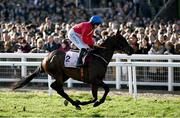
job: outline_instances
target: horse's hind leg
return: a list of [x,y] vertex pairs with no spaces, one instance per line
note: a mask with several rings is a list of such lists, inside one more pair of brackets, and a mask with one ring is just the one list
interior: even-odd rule
[[93,99],[88,101],[81,102],[79,101],[80,106],[81,105],[85,105],[93,103],[97,101],[97,96],[98,86],[96,85],[92,84],[91,88],[92,90]]
[[104,103],[105,100],[110,90],[109,89],[108,85],[106,84],[102,81],[100,84],[100,86],[102,86],[103,87],[105,91],[103,95],[103,96],[99,101],[95,102],[94,107],[98,106],[103,103]]
[[52,83],[51,86],[54,90],[56,90],[59,95],[60,95],[68,101],[74,106],[77,108],[75,109],[81,109],[81,108],[78,103],[72,100],[64,91],[63,86],[60,82],[56,81]]

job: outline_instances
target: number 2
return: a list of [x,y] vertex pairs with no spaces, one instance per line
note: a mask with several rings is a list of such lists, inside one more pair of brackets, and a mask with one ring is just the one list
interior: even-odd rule
[[68,55],[67,55],[65,61],[67,62],[71,62],[69,61],[71,57]]

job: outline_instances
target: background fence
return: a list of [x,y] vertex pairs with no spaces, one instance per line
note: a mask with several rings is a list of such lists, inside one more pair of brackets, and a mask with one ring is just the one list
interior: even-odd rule
[[[166,86],[168,87],[168,91],[173,91],[174,86],[180,86],[180,55],[136,55],[128,56],[124,54],[114,54],[112,60],[109,65],[107,71],[105,79],[106,84],[112,84],[116,85],[116,89],[120,89],[122,84],[123,85],[127,85],[129,88],[129,93],[133,93],[133,87],[136,93],[137,89],[136,85],[155,86]],[[40,61],[48,54],[46,53],[1,53],[0,56],[0,81],[1,83],[6,82],[13,82],[18,80],[20,76],[25,76],[30,73],[34,71],[36,67],[40,64]],[[51,77],[45,74],[41,74],[41,75],[35,78],[32,82],[45,83],[51,83]],[[67,87],[72,87],[74,83],[83,83],[78,81],[77,81],[70,79],[67,82]]]

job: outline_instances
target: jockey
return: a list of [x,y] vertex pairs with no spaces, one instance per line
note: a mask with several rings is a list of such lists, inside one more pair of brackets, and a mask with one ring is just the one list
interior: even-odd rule
[[70,29],[68,33],[68,37],[72,42],[76,46],[80,49],[80,52],[79,57],[77,62],[76,67],[80,67],[83,66],[82,59],[83,56],[87,53],[87,49],[92,48],[95,43],[92,37],[95,29],[101,24],[102,24],[102,18],[100,16],[96,15],[97,16],[92,16],[88,22],[84,22],[77,24]]

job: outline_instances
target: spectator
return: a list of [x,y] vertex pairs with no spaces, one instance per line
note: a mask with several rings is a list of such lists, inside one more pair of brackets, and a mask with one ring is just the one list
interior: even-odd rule
[[[164,54],[164,49],[162,49],[161,44],[159,41],[160,40],[156,40],[152,45],[151,49],[148,51],[148,54]],[[163,68],[155,67],[149,67],[149,71],[153,76],[157,74],[158,72],[163,73],[163,71],[164,73]]]
[[13,53],[14,51],[13,50],[13,46],[11,41],[5,41],[4,44],[4,50],[1,52],[8,53]]
[[27,53],[29,53],[31,49],[30,45],[29,45],[25,39],[21,39],[23,40],[20,42],[20,45],[18,49],[18,52]]
[[62,40],[61,46],[58,50],[65,52],[69,51],[70,50],[70,46],[68,40]]
[[37,39],[41,38],[43,37],[36,37],[38,38],[33,37],[32,36],[31,41],[29,44],[31,48],[32,49],[36,47],[37,45]]
[[131,36],[129,38],[129,43],[134,50],[134,53],[138,53],[139,46],[137,36],[135,34],[131,34]]
[[174,45],[175,49],[175,54],[176,54],[180,55],[180,42],[175,43],[175,47]]
[[177,32],[173,32],[170,38],[170,41],[174,44],[180,41],[180,38],[179,40]]
[[138,41],[142,41],[142,40],[145,36],[145,31],[143,27],[139,27],[141,28],[138,28],[138,32],[137,35]]
[[95,32],[93,36],[93,38],[95,41],[96,42],[101,39],[101,34],[99,33],[102,33],[98,30],[93,31]]
[[143,38],[141,42],[139,42],[139,49],[137,53],[140,54],[148,54],[148,50],[149,51],[151,47],[148,42],[148,40],[149,40],[147,36]]
[[130,39],[129,38],[132,32],[130,28],[126,28],[128,29],[125,29],[125,34],[122,36],[125,37],[126,39]]
[[44,42],[42,38],[40,38],[37,40],[37,44],[36,48],[33,49],[29,52],[34,53],[45,53],[46,51],[44,48]]
[[162,46],[160,42],[158,41],[160,40],[156,40],[152,45],[151,49],[148,51],[148,54],[163,54],[164,52],[164,48],[162,48]]
[[54,38],[54,42],[59,45],[60,45],[60,44],[62,41],[62,39],[60,39],[58,34],[56,33],[54,33],[52,34]]
[[103,40],[107,39],[108,35],[108,31],[104,30],[101,32],[101,36]]
[[150,32],[148,38],[149,36],[149,43],[150,45],[154,43],[157,39],[157,37],[155,29],[150,29]]
[[61,28],[59,24],[55,24],[55,26],[54,33],[55,33],[59,34],[61,29]]
[[46,17],[44,27],[44,35],[50,35],[54,32],[55,28],[54,24],[52,22],[50,17]]
[[19,41],[17,33],[14,33],[10,36],[10,40],[12,44],[14,52],[15,51],[16,52],[19,47],[19,44],[18,39]]
[[7,29],[3,29],[2,34],[2,41],[10,41],[10,36],[8,34],[8,30]]
[[166,51],[163,53],[166,55],[174,54],[174,44],[173,46],[172,42],[168,41],[165,43],[165,47]]
[[51,52],[59,48],[59,44],[56,44],[54,40],[54,38],[51,34],[49,37],[48,35],[47,42],[48,43],[45,43],[44,47],[47,52]]
[[65,39],[66,37],[67,31],[65,29],[61,29],[59,35],[59,36],[61,39]]

